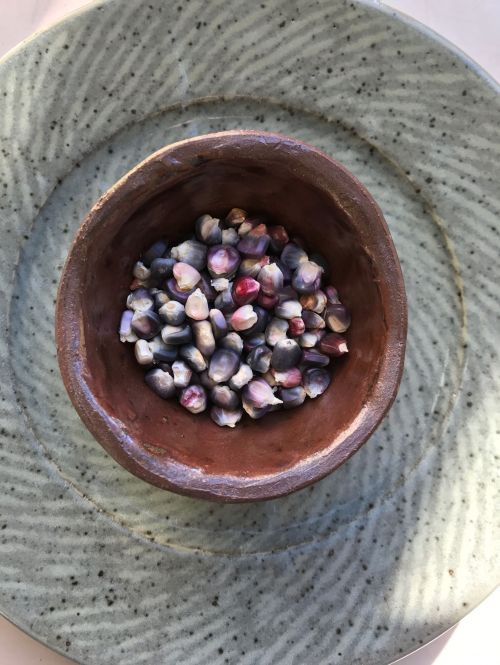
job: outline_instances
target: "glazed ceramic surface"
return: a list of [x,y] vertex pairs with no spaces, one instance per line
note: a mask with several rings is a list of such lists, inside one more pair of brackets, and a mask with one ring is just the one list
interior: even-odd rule
[[[285,663],[376,665],[389,662],[442,632],[486,596],[498,580],[498,485],[500,366],[497,353],[500,269],[498,262],[500,199],[499,95],[496,86],[455,51],[377,6],[339,1],[246,3],[241,1],[112,1],[93,5],[26,43],[0,63],[1,296],[0,383],[0,608],[3,613],[32,634],[85,664]],[[409,303],[409,330],[405,370],[398,398],[381,428],[360,452],[332,476],[293,496],[261,504],[214,505],[157,490],[122,470],[91,437],[70,405],[58,372],[53,335],[54,300],[60,271],[76,228],[99,195],[143,157],[162,146],[185,137],[231,128],[266,129],[306,140],[344,163],[368,188],[382,208],[401,259]]]

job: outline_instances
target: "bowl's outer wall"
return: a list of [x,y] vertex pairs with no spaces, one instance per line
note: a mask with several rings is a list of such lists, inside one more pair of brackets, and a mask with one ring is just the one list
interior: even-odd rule
[[[124,466],[141,477],[160,486],[190,494],[224,500],[254,500],[279,496],[311,483],[340,465],[364,443],[393,402],[402,373],[407,320],[404,284],[395,249],[380,210],[366,190],[343,167],[314,148],[282,137],[251,132],[225,132],[177,143],[156,153],[125,177],[99,201],[81,226],[66,262],[59,289],[56,328],[59,360],[66,387],[81,417],[97,439]],[[173,400],[163,401],[144,386],[144,370],[136,364],[130,346],[119,343],[117,328],[131,279],[132,266],[142,250],[162,235],[173,244],[191,234],[196,217],[206,212],[223,216],[233,205],[267,215],[271,222],[284,224],[291,235],[301,236],[311,250],[320,251],[332,266],[328,281],[336,286],[352,314],[352,325],[347,334],[350,355],[333,362],[333,382],[326,394],[295,410],[274,413],[258,421],[243,420],[235,429],[219,428],[207,416],[192,416]]]

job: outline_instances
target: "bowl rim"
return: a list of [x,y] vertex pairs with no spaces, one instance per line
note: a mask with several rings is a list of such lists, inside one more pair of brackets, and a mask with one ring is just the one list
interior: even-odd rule
[[[364,185],[340,162],[308,143],[276,133],[253,130],[231,130],[196,136],[167,145],[148,156],[122,177],[100,197],[83,220],[72,242],[61,274],[56,298],[55,335],[58,362],[65,387],[78,414],[94,437],[116,461],[133,474],[158,487],[189,496],[224,502],[249,502],[273,499],[306,487],[331,473],[359,450],[375,430],[394,402],[403,373],[408,321],[407,302],[403,276],[399,260],[388,226],[378,205]],[[238,143],[248,146],[263,146],[278,150],[299,151],[301,160],[326,162],[330,174],[333,169],[346,186],[349,196],[336,204],[346,208],[353,202],[364,207],[377,229],[374,235],[384,256],[385,287],[390,295],[385,300],[386,344],[366,401],[339,443],[332,442],[323,449],[278,472],[247,478],[241,476],[205,474],[196,469],[172,460],[165,460],[159,472],[158,461],[151,465],[151,456],[140,443],[126,433],[119,420],[111,417],[102,406],[85,379],[85,348],[82,342],[79,299],[89,236],[123,197],[138,188],[149,178],[165,177],[165,167],[176,172],[183,167],[183,157],[195,148],[223,150]]]

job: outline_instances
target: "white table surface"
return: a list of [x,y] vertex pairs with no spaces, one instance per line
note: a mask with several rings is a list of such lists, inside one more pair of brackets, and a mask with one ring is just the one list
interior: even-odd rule
[[[500,82],[500,0],[386,0],[386,4],[417,19],[458,46]],[[500,665],[500,590],[497,590],[458,624],[443,635],[414,653],[398,661],[398,665]],[[0,56],[34,32],[43,28],[70,12],[86,4],[86,0],[0,0]],[[0,618],[0,665],[71,665],[72,662],[36,642],[4,619]]]

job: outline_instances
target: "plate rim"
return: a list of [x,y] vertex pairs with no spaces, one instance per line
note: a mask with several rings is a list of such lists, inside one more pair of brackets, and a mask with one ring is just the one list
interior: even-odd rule
[[[451,52],[463,62],[496,93],[500,95],[500,83],[484,67],[452,41],[421,21],[402,11],[386,4],[381,0],[352,0],[353,4],[357,4],[378,11],[399,21],[441,45],[445,49]],[[58,19],[53,20],[43,27],[36,30],[12,47],[0,57],[0,75],[2,66],[28,46],[40,36],[57,29],[62,25],[71,21],[81,15],[96,8],[117,2],[117,0],[88,0],[82,6],[64,14]]]

